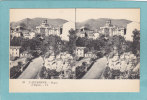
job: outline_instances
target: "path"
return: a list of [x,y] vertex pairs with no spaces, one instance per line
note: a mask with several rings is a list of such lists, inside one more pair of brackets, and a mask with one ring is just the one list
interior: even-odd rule
[[106,67],[107,61],[106,57],[103,57],[103,58],[96,60],[96,61],[90,69],[83,77],[82,79],[99,79],[101,76]]
[[24,71],[18,78],[19,79],[35,79],[38,73],[41,69],[43,64],[43,60],[42,57],[37,57],[39,58],[35,58],[28,66]]

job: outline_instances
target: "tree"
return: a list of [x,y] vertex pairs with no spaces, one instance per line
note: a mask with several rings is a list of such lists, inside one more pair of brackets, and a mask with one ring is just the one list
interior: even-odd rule
[[[61,51],[61,47],[63,44],[61,43],[63,43],[60,37],[55,35],[49,35],[49,36],[45,38],[44,44],[44,48],[45,47],[47,51],[48,48],[46,47],[52,47],[55,54],[56,55]],[[46,42],[46,43],[45,44],[45,42]]]
[[10,45],[13,46],[20,46],[23,39],[20,37],[14,37],[14,38],[10,40]]
[[87,39],[83,37],[84,38],[78,37],[76,41],[76,46],[80,46],[84,47],[86,45],[86,41]]
[[69,49],[67,49],[69,53],[73,55],[74,53],[74,51],[76,47],[76,42],[77,38],[75,30],[71,29],[69,32],[70,36],[69,34],[69,42],[66,44],[68,45],[67,48]]
[[132,50],[133,54],[137,55],[138,52],[140,52],[140,31],[136,29],[133,31],[133,37]]
[[47,68],[43,66],[39,74],[40,78],[45,79],[47,78],[47,74],[48,74],[46,69]]
[[126,41],[126,52],[128,52],[132,51],[132,42],[130,41]]

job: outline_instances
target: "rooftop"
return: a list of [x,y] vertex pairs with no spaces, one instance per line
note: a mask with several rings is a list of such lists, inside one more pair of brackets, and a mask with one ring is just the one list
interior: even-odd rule
[[21,48],[21,46],[10,46],[10,49],[17,49]]

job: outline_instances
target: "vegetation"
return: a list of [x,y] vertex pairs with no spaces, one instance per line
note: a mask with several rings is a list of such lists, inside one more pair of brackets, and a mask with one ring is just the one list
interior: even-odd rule
[[21,70],[20,70],[22,66],[22,62],[18,62],[18,65],[16,66],[12,66],[14,67],[10,68],[10,78],[13,79],[14,77],[14,79],[19,77],[20,73],[21,75]]
[[107,79],[139,79],[140,77],[140,75],[139,72],[140,74],[139,69],[137,72],[129,71],[122,72],[119,70],[115,70],[111,69],[108,67],[107,66],[102,76],[102,78]]
[[81,66],[76,67],[76,77],[77,79],[81,79],[85,74],[87,72],[87,68],[88,66],[86,62],[83,62]]
[[[86,37],[81,38],[76,36],[76,31],[75,31],[71,29],[69,32],[69,41],[64,41],[58,36],[54,35],[44,36],[38,35],[32,39],[25,39],[21,37],[15,37],[10,40],[10,45],[13,46],[21,46],[21,52],[26,50],[31,51],[32,55],[35,57],[37,57],[41,55],[44,55],[52,49],[53,52],[54,50],[55,56],[59,54],[59,53],[63,51],[63,52],[67,51],[69,53],[74,56],[75,55],[74,51],[77,45],[78,46],[86,47],[87,52],[90,51],[99,51],[96,55],[100,58],[104,56],[104,55],[108,55],[115,50],[113,49],[116,48],[117,48],[118,54],[119,56],[125,52],[130,52],[130,51],[137,56],[140,57],[140,31],[136,30],[133,31],[133,42],[124,40],[124,37],[115,35],[112,37],[106,37],[103,35],[99,36],[101,37],[95,40],[91,39],[89,39]],[[121,73],[120,70],[112,70],[108,67],[107,67],[103,75],[106,78],[112,78],[112,79],[127,75],[130,78],[138,78],[139,76],[138,72],[135,73],[135,76],[133,72],[126,73]],[[40,77],[43,78],[49,79],[53,76],[59,76],[57,75],[61,74],[54,70],[50,70],[43,67],[40,73]],[[78,66],[76,69],[76,76],[78,79],[82,77],[86,72],[86,64],[84,63],[83,62],[82,66]],[[15,66],[10,69],[10,76],[11,78],[15,77],[16,79],[18,73],[20,72],[21,64],[18,64],[18,66]],[[37,50],[40,50],[42,53],[37,52]],[[24,24],[24,26],[22,25],[24,28],[25,26]]]
[[133,54],[137,55],[135,56],[140,56],[140,30],[139,32],[136,28],[133,32],[133,37],[132,50]]
[[40,78],[43,79],[52,79],[50,78],[55,77],[59,76],[60,72],[58,72],[55,70],[45,69],[47,68],[43,66],[39,74]]

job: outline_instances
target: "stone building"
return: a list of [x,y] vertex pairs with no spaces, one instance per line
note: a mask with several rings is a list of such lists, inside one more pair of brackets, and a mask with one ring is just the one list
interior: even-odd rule
[[18,26],[13,30],[19,32],[24,30],[25,29],[21,26]]
[[60,27],[54,27],[50,26],[47,22],[47,20],[44,20],[41,25],[36,27],[36,31],[38,34],[47,36],[52,35],[60,35],[60,30],[61,32]]
[[76,56],[79,57],[84,57],[85,56],[85,52],[84,54],[85,50],[86,47],[76,47]]
[[20,55],[20,48],[22,47],[18,46],[10,46],[10,52],[9,50],[10,54],[10,57],[19,57]]
[[17,37],[21,37],[21,32],[17,32],[15,31],[11,33],[12,38]]
[[23,30],[24,32],[24,28],[20,26],[15,27],[14,29],[10,28],[10,34],[12,37],[11,38],[17,37],[21,37],[23,35],[22,32]]
[[33,32],[30,32],[23,34],[23,37],[27,39],[31,39],[35,37],[35,32],[31,31]]
[[140,30],[140,23],[136,22],[132,22],[128,24],[127,25],[127,35],[125,36],[126,40],[133,41],[133,32],[135,29]]
[[69,41],[69,34],[70,36],[69,32],[71,29],[75,30],[75,23],[73,22],[67,22],[63,24],[62,27],[61,39],[67,41]]
[[101,27],[100,28],[100,32],[106,36],[106,37],[109,36],[119,35],[124,36],[126,33],[126,28],[122,27],[119,27],[112,25],[111,20],[110,20],[106,21],[106,22],[105,26]]

